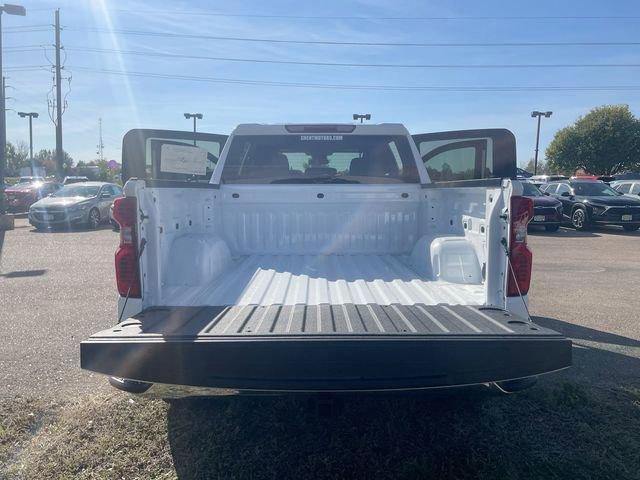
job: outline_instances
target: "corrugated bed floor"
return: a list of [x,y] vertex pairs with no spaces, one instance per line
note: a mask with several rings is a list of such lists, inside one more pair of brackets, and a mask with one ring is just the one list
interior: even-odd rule
[[213,283],[202,288],[186,287],[176,287],[168,288],[163,302],[168,305],[180,306],[215,305],[288,305],[353,304],[404,305],[423,304],[427,305],[448,304],[480,305],[484,303],[484,286],[474,284],[464,285],[423,279],[411,268],[408,256],[392,255],[253,255],[237,259],[231,267]]
[[165,307],[150,309],[139,314],[108,331],[98,333],[93,337],[136,337],[140,335],[147,338],[157,336],[187,339],[215,336],[269,336],[378,335],[461,335],[470,336],[521,335],[531,336],[548,335],[552,332],[502,310],[475,306],[445,305],[430,306],[422,304],[412,305],[390,305],[386,306],[349,304],[333,305],[324,304],[313,306],[303,305],[285,306],[281,305],[259,306],[254,305],[218,307]]

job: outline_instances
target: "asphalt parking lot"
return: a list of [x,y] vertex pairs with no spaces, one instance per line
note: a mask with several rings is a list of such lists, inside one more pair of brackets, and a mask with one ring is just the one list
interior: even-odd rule
[[[3,342],[0,352],[0,396],[31,395],[75,396],[108,388],[104,379],[79,369],[79,342],[93,333],[111,325],[115,322],[116,302],[113,256],[119,237],[107,226],[95,231],[36,232],[24,218],[17,218],[15,230],[5,233],[0,262],[0,336]],[[529,240],[534,256],[534,273],[530,298],[530,310],[536,321],[561,332],[574,339],[574,367],[561,375],[580,377],[596,384],[638,382],[640,377],[640,296],[637,289],[640,276],[640,232],[630,233],[612,227],[583,232],[562,228],[557,234],[532,230]]]

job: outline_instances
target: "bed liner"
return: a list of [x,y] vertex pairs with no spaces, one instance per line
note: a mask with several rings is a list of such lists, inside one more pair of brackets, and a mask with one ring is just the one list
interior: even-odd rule
[[555,332],[501,310],[476,306],[430,305],[323,304],[318,306],[297,305],[190,307],[171,307],[147,310],[110,329],[96,334],[81,344],[81,367],[101,373],[147,382],[260,391],[339,391],[413,389],[463,385],[520,378],[554,371],[571,366],[571,342]]
[[309,305],[348,303],[390,305],[395,303],[409,305],[421,303],[430,305],[445,304],[483,304],[485,297],[485,286],[481,284],[460,284],[431,279],[417,273],[411,263],[409,255],[375,254],[290,255],[264,254],[236,257],[221,275],[215,280],[204,286],[183,286],[165,287],[166,291],[162,304],[170,305],[271,305],[275,304],[290,305],[304,304]]

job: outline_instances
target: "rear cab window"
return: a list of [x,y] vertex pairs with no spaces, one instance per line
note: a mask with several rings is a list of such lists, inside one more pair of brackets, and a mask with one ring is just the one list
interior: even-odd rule
[[415,159],[407,136],[399,135],[376,135],[305,133],[299,134],[249,135],[233,135],[221,176],[222,183],[239,184],[260,184],[343,183],[366,184],[405,183],[420,183]]

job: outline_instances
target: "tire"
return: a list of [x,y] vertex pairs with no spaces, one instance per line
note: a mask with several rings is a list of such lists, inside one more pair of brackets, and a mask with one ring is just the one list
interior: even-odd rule
[[557,225],[545,225],[545,230],[548,232],[554,232],[558,231],[559,227],[559,225],[555,224]]
[[152,383],[142,382],[121,378],[115,377],[108,377],[109,384],[113,387],[120,390],[130,393],[138,394],[146,392],[153,384]]
[[640,229],[640,225],[622,225],[625,231],[631,232],[636,231],[639,229]]
[[99,226],[100,222],[100,213],[98,209],[94,208],[92,208],[89,213],[88,216],[87,223],[87,227],[90,229],[95,229]]
[[572,212],[571,219],[571,223],[573,227],[577,230],[582,231],[586,230],[588,226],[588,218],[586,210],[582,208],[577,208]]

